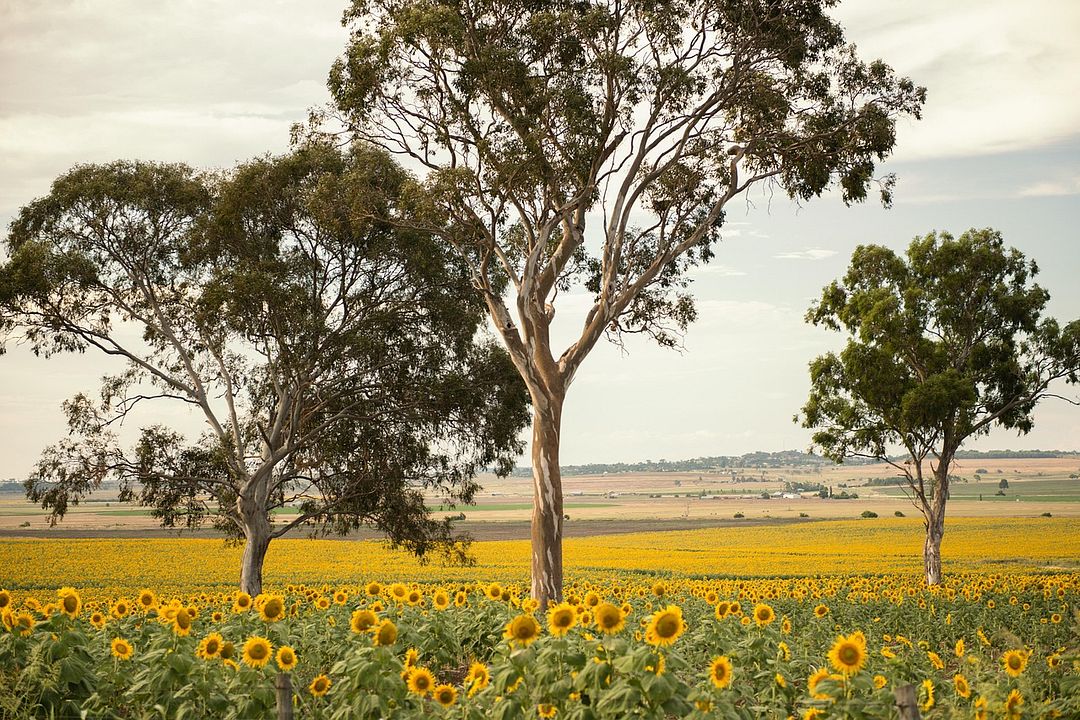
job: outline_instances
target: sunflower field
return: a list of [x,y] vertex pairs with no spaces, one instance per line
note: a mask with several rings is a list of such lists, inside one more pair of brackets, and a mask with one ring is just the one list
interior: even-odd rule
[[[529,597],[521,566],[460,568],[410,566],[372,543],[285,544],[299,579],[278,583],[278,569],[268,573],[267,591],[256,597],[238,593],[214,572],[236,569],[219,541],[10,541],[0,545],[0,718],[53,717],[132,718],[275,718],[280,691],[298,718],[450,717],[455,718],[897,718],[894,690],[911,684],[922,718],[1080,718],[1080,647],[1078,641],[1080,573],[1038,558],[1041,540],[1033,538],[1027,568],[1011,556],[1027,550],[1017,543],[1000,545],[998,551],[947,575],[944,584],[928,589],[919,578],[917,555],[909,567],[879,574],[860,569],[873,558],[851,549],[848,572],[816,571],[813,560],[787,544],[794,572],[779,576],[771,559],[773,574],[711,573],[659,570],[667,543],[674,558],[693,550],[683,532],[586,539],[645,548],[635,558],[640,569],[601,567],[612,556],[591,558],[572,572],[563,603],[541,611]],[[345,551],[368,553],[364,576],[330,561]],[[847,524],[817,527],[819,548],[842,543]],[[174,583],[141,583],[172,563]],[[1074,538],[1067,533],[1056,540],[1061,560]],[[69,573],[70,583],[48,585],[57,572]],[[779,542],[762,551],[777,554],[786,547]],[[104,566],[97,580],[84,568]],[[373,568],[372,557],[386,559],[387,567]]]

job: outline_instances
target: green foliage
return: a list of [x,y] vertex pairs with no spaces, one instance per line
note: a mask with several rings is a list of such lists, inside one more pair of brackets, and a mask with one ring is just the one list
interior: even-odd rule
[[[1041,317],[1050,294],[1031,280],[1038,268],[1018,251],[1005,247],[999,231],[971,229],[956,238],[944,232],[914,238],[903,258],[882,245],[858,246],[843,280],[831,283],[806,315],[809,322],[847,333],[847,342],[842,351],[817,357],[810,365],[811,392],[802,412],[803,427],[814,428],[813,443],[836,462],[852,456],[879,458],[895,466],[905,477],[914,500],[928,520],[927,530],[940,542],[950,481],[949,466],[966,439],[986,434],[996,426],[1027,433],[1033,426],[1032,411],[1056,381],[1080,382],[1080,319],[1062,327],[1054,320]],[[904,450],[903,462],[889,458],[889,449],[898,446]]]
[[[367,522],[378,526],[393,542],[421,554],[436,547],[460,553],[447,524],[432,520],[422,502],[425,489],[467,503],[477,488],[473,476],[486,466],[507,474],[522,446],[517,435],[528,421],[527,394],[505,352],[478,335],[484,315],[463,264],[450,248],[427,235],[382,223],[390,207],[406,207],[407,174],[384,153],[361,149],[344,154],[328,146],[310,145],[284,157],[258,159],[222,176],[199,175],[185,166],[125,162],[76,168],[57,179],[49,195],[23,207],[6,238],[10,259],[0,266],[0,342],[21,334],[35,353],[98,351],[125,361],[124,370],[104,379],[98,397],[80,394],[65,404],[70,436],[46,450],[26,485],[29,497],[51,510],[54,522],[109,475],[120,481],[122,499],[150,506],[164,526],[196,526],[209,519],[232,536],[250,535],[277,507],[299,507],[296,518],[272,531],[275,537],[300,524],[317,531],[345,532]],[[194,409],[205,417],[207,432],[194,439],[164,425],[144,424],[134,449],[121,449],[113,428],[138,407],[173,404]]]

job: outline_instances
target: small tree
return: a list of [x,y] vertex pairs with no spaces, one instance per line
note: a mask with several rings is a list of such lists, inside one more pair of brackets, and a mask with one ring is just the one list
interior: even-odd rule
[[[810,365],[811,392],[803,411],[803,427],[816,428],[812,442],[837,463],[850,456],[873,457],[899,469],[914,505],[923,514],[926,531],[924,558],[927,584],[941,582],[941,546],[952,463],[961,444],[998,426],[1026,433],[1033,427],[1032,411],[1042,398],[1054,396],[1050,385],[1060,379],[1076,384],[1080,367],[1080,319],[1062,328],[1053,319],[1040,319],[1049,293],[1029,281],[1038,268],[1015,249],[1005,249],[998,231],[970,230],[956,239],[944,232],[913,240],[904,258],[881,246],[859,246],[842,281],[830,284],[806,316],[809,322],[849,333],[845,349],[816,358]],[[904,463],[890,459],[889,451],[899,445],[907,456]]]
[[[1,340],[21,335],[35,353],[97,351],[124,361],[124,370],[104,379],[97,399],[82,394],[64,404],[71,436],[46,450],[26,484],[28,496],[52,511],[52,523],[109,476],[119,481],[121,498],[150,506],[163,525],[195,527],[206,520],[245,542],[240,586],[252,595],[261,591],[263,561],[270,541],[301,525],[343,533],[366,522],[381,528],[391,542],[422,555],[435,548],[463,556],[449,525],[431,518],[424,504],[424,490],[468,503],[477,487],[472,477],[485,465],[507,473],[521,447],[517,436],[528,420],[526,392],[502,349],[473,341],[483,316],[463,265],[430,237],[370,221],[395,200],[406,176],[383,154],[311,147],[288,157],[251,162],[218,185],[182,166],[124,162],[77,168],[56,180],[49,195],[21,209],[7,240],[11,260],[0,267]],[[114,428],[139,406],[191,407],[205,419],[205,433],[194,439],[161,424],[146,425],[132,450],[121,449]],[[275,526],[271,513],[288,504],[299,508],[295,517]]]
[[1004,489],[1009,489],[1009,484],[1007,479],[1006,478],[1002,478],[999,482],[999,489],[1005,490]]
[[[782,0],[766,3],[744,0],[606,0],[521,2],[517,0],[354,0],[344,19],[353,28],[350,46],[329,75],[335,117],[351,136],[407,156],[427,172],[424,183],[434,200],[428,222],[467,260],[475,286],[531,395],[533,410],[532,595],[543,603],[562,597],[562,491],[559,452],[566,393],[586,356],[602,338],[641,334],[672,347],[696,315],[686,273],[712,257],[728,204],[750,188],[769,184],[797,199],[809,200],[836,183],[846,202],[861,201],[875,184],[874,165],[894,148],[896,117],[919,114],[925,92],[878,61],[865,65],[845,42],[841,27],[827,15],[831,0]],[[591,307],[580,319],[580,334],[565,349],[552,348],[551,331],[559,294],[575,289],[591,295]],[[412,225],[426,221],[414,213],[398,220]],[[887,201],[890,182],[881,183]]]

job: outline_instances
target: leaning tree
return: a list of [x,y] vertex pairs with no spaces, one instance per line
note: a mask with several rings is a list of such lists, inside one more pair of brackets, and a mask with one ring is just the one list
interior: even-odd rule
[[[321,132],[363,141],[403,156],[422,171],[431,211],[395,218],[398,223],[436,233],[459,252],[533,401],[532,595],[543,603],[562,597],[562,489],[558,454],[565,396],[584,359],[604,335],[618,342],[627,334],[643,334],[666,346],[675,345],[696,312],[687,290],[689,269],[711,259],[729,202],[754,187],[774,187],[798,200],[808,200],[837,184],[845,202],[862,201],[876,183],[887,203],[892,179],[875,179],[875,163],[893,150],[897,117],[918,117],[926,93],[879,61],[863,63],[827,11],[834,0],[539,0],[354,0],[343,21],[352,29],[350,43],[329,74],[333,105],[312,118]],[[592,297],[578,337],[563,350],[552,349],[550,334],[559,294],[576,290]]]
[[1050,295],[1031,280],[1038,268],[1015,249],[1006,249],[998,231],[971,229],[955,239],[945,232],[914,239],[903,258],[884,246],[858,246],[843,281],[830,284],[807,315],[808,322],[848,333],[845,349],[818,357],[810,365],[811,391],[802,415],[803,427],[816,428],[812,442],[837,463],[848,457],[869,457],[896,467],[912,502],[923,515],[926,534],[923,554],[927,584],[941,582],[941,548],[952,463],[965,440],[987,434],[994,426],[1028,432],[1033,426],[1033,410],[1041,399],[1056,396],[1056,381],[1076,383],[1080,378],[1080,319],[1061,327],[1055,320],[1041,317]]
[[[465,548],[448,524],[430,516],[423,493],[468,503],[477,487],[473,476],[484,466],[508,472],[522,445],[518,435],[528,422],[527,392],[497,341],[477,342],[485,312],[469,286],[468,269],[451,251],[428,235],[373,221],[395,203],[407,177],[385,153],[311,146],[285,157],[256,160],[213,182],[181,165],[124,162],[75,168],[55,181],[50,194],[24,207],[12,224],[7,241],[10,259],[0,267],[0,338],[20,340],[38,354],[95,351],[120,360],[121,371],[104,378],[97,396],[81,394],[64,404],[70,436],[45,450],[27,483],[28,496],[52,511],[52,522],[108,478],[118,481],[121,498],[149,506],[165,526],[195,527],[206,520],[244,542],[240,587],[251,594],[261,592],[263,560],[270,541],[303,524],[315,532],[346,532],[364,523],[376,525],[392,543],[421,555],[437,549],[461,557]],[[121,447],[118,424],[168,405],[192,408],[206,424],[197,438],[162,424],[145,424],[132,448]],[[290,505],[285,522],[273,522],[274,512]]]

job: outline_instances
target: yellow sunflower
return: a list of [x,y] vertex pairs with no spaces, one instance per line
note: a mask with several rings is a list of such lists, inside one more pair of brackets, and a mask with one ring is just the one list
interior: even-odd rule
[[242,659],[244,663],[254,668],[259,668],[264,667],[268,663],[272,656],[272,645],[267,639],[259,636],[252,636],[245,642],[242,652]]
[[956,674],[953,679],[954,683],[954,687],[957,695],[966,699],[970,697],[971,691],[969,683],[966,677],[961,674]]
[[497,583],[492,583],[485,589],[485,596],[492,600],[500,600],[502,596],[503,590],[501,586]]
[[373,581],[368,583],[365,589],[366,595],[373,597],[380,595],[382,591],[382,586],[379,582]]
[[716,688],[721,689],[728,687],[732,678],[732,664],[727,656],[718,656],[713,659],[710,665],[709,677],[712,683]]
[[398,633],[396,625],[390,619],[384,619],[377,627],[372,630],[374,643],[378,646],[388,646],[393,645],[396,641]]
[[547,614],[548,626],[549,632],[556,637],[562,637],[577,623],[577,614],[574,607],[568,603],[564,602],[550,607]]
[[376,613],[368,609],[357,609],[352,614],[350,622],[350,626],[353,633],[359,634],[367,632],[378,623],[378,618]]
[[1005,672],[1012,677],[1019,677],[1025,670],[1028,659],[1026,653],[1016,650],[1009,650],[1004,653],[1002,657],[1002,661]]
[[935,706],[934,685],[930,679],[924,679],[921,684],[919,694],[921,698],[919,708],[922,712],[926,712]]
[[189,635],[193,621],[186,608],[178,608],[172,618],[172,629],[175,634],[182,637]]
[[223,643],[223,637],[218,633],[211,633],[201,640],[196,652],[196,656],[208,661],[220,655]]
[[865,663],[867,656],[865,642],[861,634],[853,634],[848,636],[839,636],[828,653],[828,657],[831,663],[836,670],[846,675],[851,675],[857,673]]
[[0,589],[0,610],[7,609],[11,603],[12,597],[10,592],[5,589]]
[[125,661],[130,660],[133,654],[133,646],[127,640],[117,637],[112,640],[111,645],[111,655],[119,660]]
[[464,679],[464,685],[468,690],[468,694],[470,697],[487,687],[490,681],[490,672],[485,664],[478,662],[473,662],[470,666],[468,673]]
[[408,593],[408,589],[403,583],[395,583],[390,586],[390,595],[393,600],[400,603],[404,602],[406,600]]
[[281,671],[286,672],[290,672],[296,667],[298,660],[294,649],[289,646],[281,646],[278,650],[275,657],[276,663]]
[[730,604],[725,601],[721,601],[715,605],[714,611],[716,618],[721,620],[725,618],[728,613],[730,608]]
[[233,612],[240,613],[245,612],[251,609],[252,605],[252,598],[247,592],[238,592],[234,599],[233,608]]
[[435,591],[432,597],[432,604],[435,609],[441,611],[446,609],[450,604],[450,599],[448,594],[444,589],[440,588]]
[[407,679],[407,685],[410,692],[421,696],[425,696],[433,690],[435,682],[433,675],[428,669],[421,667],[414,667],[410,672]]
[[657,646],[670,646],[684,633],[687,627],[683,619],[681,608],[673,604],[653,614],[647,626],[645,638],[647,643]]
[[89,621],[91,625],[97,629],[102,629],[105,625],[105,617],[100,611],[96,611],[91,614]]
[[1014,688],[1010,692],[1005,701],[1004,706],[1006,713],[1006,717],[1010,719],[1019,718],[1022,712],[1021,708],[1024,703],[1024,699],[1019,690]]
[[809,676],[807,683],[807,690],[811,697],[815,699],[830,699],[830,694],[823,692],[818,692],[817,688],[821,681],[830,678],[830,674],[827,668],[821,668]]
[[540,718],[552,718],[556,716],[557,712],[557,708],[554,704],[541,703],[537,705],[537,713]]
[[602,632],[609,635],[618,634],[625,626],[625,618],[620,608],[612,604],[605,602],[601,602],[594,608],[594,621],[598,629]]
[[524,646],[528,645],[538,638],[541,630],[540,625],[532,615],[521,614],[517,616],[507,623],[504,633],[504,637],[512,643],[517,643]]
[[334,593],[333,598],[333,603],[339,605],[345,605],[348,599],[348,594],[342,590],[339,590]]
[[278,595],[271,595],[266,598],[259,608],[259,614],[261,619],[265,622],[276,622],[282,620],[285,616],[285,607],[284,598]]
[[131,613],[131,605],[126,599],[120,598],[113,603],[110,610],[110,614],[117,619],[122,619]]
[[775,613],[772,607],[763,603],[755,606],[753,612],[754,619],[759,627],[764,627],[771,623],[775,620]]
[[444,707],[451,707],[457,700],[457,691],[452,685],[446,684],[442,684],[435,687],[433,691],[433,697],[438,703]]
[[321,697],[326,695],[332,684],[329,678],[324,674],[320,674],[314,678],[308,688],[311,695],[315,697]]
[[60,600],[59,607],[63,613],[72,618],[76,618],[79,614],[82,607],[82,601],[80,595],[74,588],[69,587],[65,587],[60,589],[57,593]]
[[814,615],[818,618],[822,618],[826,616],[829,612],[829,607],[823,604],[818,604],[814,609]]

